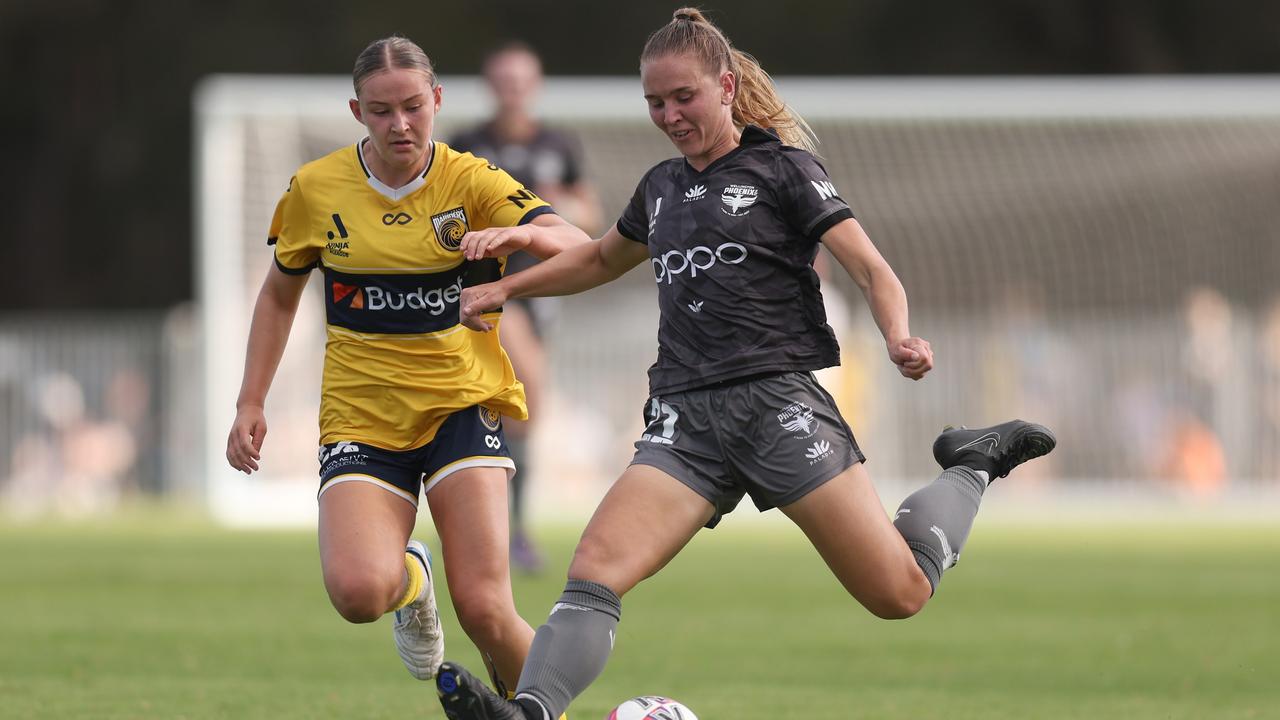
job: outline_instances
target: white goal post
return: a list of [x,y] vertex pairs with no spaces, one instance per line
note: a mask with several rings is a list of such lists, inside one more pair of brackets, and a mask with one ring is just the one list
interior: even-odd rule
[[[932,473],[927,447],[944,421],[986,422],[1014,413],[1051,423],[1068,441],[1040,471],[1041,484],[1158,482],[1176,454],[1164,446],[1186,421],[1206,431],[1223,451],[1228,484],[1272,482],[1280,471],[1280,410],[1258,400],[1267,391],[1280,398],[1280,350],[1274,375],[1261,340],[1280,304],[1266,284],[1280,270],[1278,188],[1280,161],[1280,80],[1270,77],[1032,78],[779,78],[780,94],[814,126],[829,176],[904,280],[913,302],[913,329],[939,348],[939,369],[920,385],[902,382],[888,364],[862,301],[846,278],[827,283],[852,308],[832,310],[847,358],[843,369],[828,376],[879,479],[914,481]],[[192,460],[215,518],[235,525],[293,525],[314,523],[318,392],[324,338],[323,308],[311,283],[266,408],[270,426],[262,471],[248,478],[228,468],[223,455],[239,386],[252,303],[272,255],[264,240],[273,207],[296,167],[363,136],[347,108],[351,79],[341,76],[209,76],[194,96],[196,285],[202,334],[203,456]],[[548,333],[557,389],[535,439],[534,508],[541,515],[586,513],[625,464],[639,428],[648,365],[656,351],[653,281],[639,269],[582,301],[569,297]],[[607,218],[616,218],[644,170],[675,152],[649,122],[637,78],[548,78],[539,106],[546,122],[578,133]],[[475,77],[443,77],[444,100],[435,131],[440,140],[488,115],[491,101]],[[1199,367],[1196,332],[1227,338],[1241,354],[1226,367]],[[1198,289],[1226,326],[1203,328],[1189,312]],[[1116,432],[1147,433],[1137,449],[1113,442]],[[1144,347],[1144,366],[1135,370],[1124,348],[1131,343]]]

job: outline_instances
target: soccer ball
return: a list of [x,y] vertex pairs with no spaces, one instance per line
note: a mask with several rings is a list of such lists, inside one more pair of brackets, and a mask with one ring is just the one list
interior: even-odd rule
[[641,696],[626,701],[618,706],[607,716],[606,720],[697,720],[697,716],[689,708],[677,701],[659,696]]

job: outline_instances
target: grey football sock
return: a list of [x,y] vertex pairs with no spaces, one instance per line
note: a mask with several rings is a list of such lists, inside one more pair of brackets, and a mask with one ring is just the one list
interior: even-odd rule
[[934,481],[906,498],[895,516],[894,525],[906,540],[918,563],[935,591],[945,570],[954,565],[969,534],[988,480],[979,473],[967,467],[957,466],[946,470]]
[[611,653],[621,610],[620,598],[606,586],[582,580],[569,580],[561,597],[554,607],[546,623],[538,629],[520,677],[517,693],[518,700],[535,699],[553,720],[565,712],[571,701],[586,689],[602,672]]

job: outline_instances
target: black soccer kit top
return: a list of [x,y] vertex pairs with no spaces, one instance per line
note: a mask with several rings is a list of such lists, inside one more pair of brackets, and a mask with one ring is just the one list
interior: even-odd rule
[[526,187],[536,190],[537,186],[550,183],[572,185],[581,179],[580,153],[573,137],[551,128],[541,127],[528,142],[516,143],[504,141],[497,136],[491,124],[485,124],[459,134],[448,143],[453,148],[462,152],[470,152],[500,167]]
[[670,159],[652,168],[643,178],[616,226],[623,236],[647,245],[659,294],[659,356],[649,372],[651,395],[674,393],[729,380],[777,372],[814,370],[838,364],[839,352],[833,330],[828,326],[813,262],[822,233],[854,213],[838,195],[824,168],[809,152],[782,144],[775,134],[750,125],[744,129],[739,146],[698,173],[684,158]]
[[[581,153],[576,139],[568,134],[548,127],[539,127],[534,136],[526,142],[509,142],[498,137],[491,122],[456,135],[448,144],[453,148],[462,152],[470,152],[501,168],[527,188],[538,193],[539,186],[549,184],[574,185],[582,179]],[[506,270],[508,274],[524,270],[538,263],[538,258],[522,251],[513,254],[508,261]]]

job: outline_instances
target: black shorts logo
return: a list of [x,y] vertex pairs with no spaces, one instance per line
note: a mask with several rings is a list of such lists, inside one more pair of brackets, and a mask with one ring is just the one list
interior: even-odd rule
[[319,447],[318,457],[322,473],[329,473],[343,467],[355,465],[363,465],[369,462],[368,457],[356,442],[342,441],[328,445]]
[[777,418],[783,430],[791,434],[795,439],[806,439],[812,437],[817,431],[820,424],[812,408],[801,402],[793,402],[781,412],[777,414]]
[[478,406],[479,416],[481,422],[490,432],[495,432],[500,428],[501,422],[501,417],[499,413],[485,406]]

